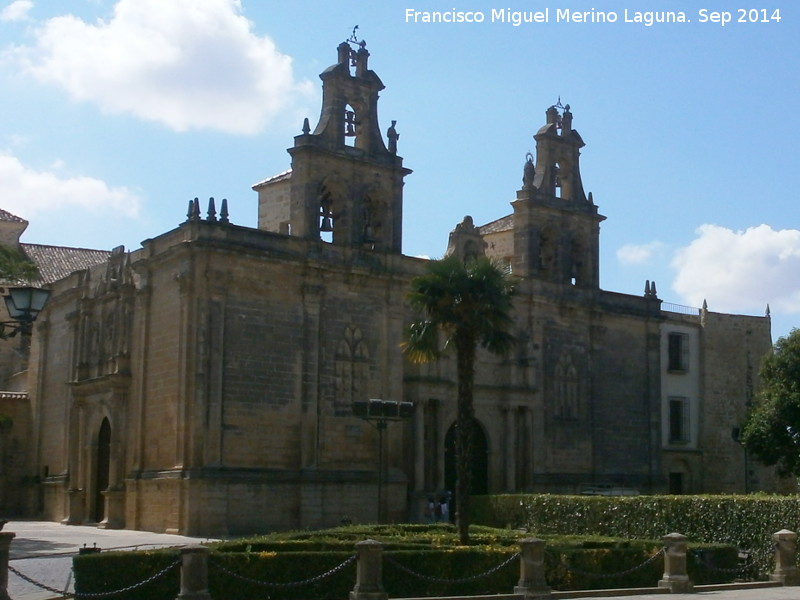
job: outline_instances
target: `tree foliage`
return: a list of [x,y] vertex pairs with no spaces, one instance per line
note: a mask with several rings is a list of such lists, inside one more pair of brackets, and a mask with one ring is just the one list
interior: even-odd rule
[[800,476],[800,330],[794,328],[789,335],[778,340],[772,353],[765,358],[760,370],[761,389],[743,432],[742,441],[747,449],[766,465],[777,465],[778,471],[783,476]]
[[26,283],[37,278],[39,274],[37,265],[29,260],[16,248],[8,245],[0,244],[0,282],[11,285]]
[[514,291],[514,281],[508,269],[497,265],[485,257],[464,261],[455,255],[427,263],[426,272],[412,281],[409,299],[412,306],[423,318],[410,324],[403,350],[410,361],[419,363],[436,359],[442,352],[452,347],[456,353],[457,369],[456,469],[456,520],[461,544],[467,544],[469,537],[469,496],[471,488],[474,375],[475,355],[479,346],[495,354],[503,354],[511,348],[514,338],[510,331],[513,321],[511,314]]

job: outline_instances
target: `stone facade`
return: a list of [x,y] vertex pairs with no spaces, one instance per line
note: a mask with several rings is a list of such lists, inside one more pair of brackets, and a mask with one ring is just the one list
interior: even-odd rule
[[[402,186],[409,171],[397,153],[398,136],[393,122],[385,141],[378,128],[377,101],[384,84],[369,67],[365,44],[342,43],[336,64],[323,72],[323,107],[314,131],[307,122],[289,150],[292,169],[254,185],[259,198],[258,229],[228,223],[227,206],[211,202],[204,217],[197,201],[190,203],[186,221],[130,253],[118,248],[97,264],[52,282],[53,294],[34,331],[27,380],[31,413],[27,478],[40,500],[28,509],[52,520],[198,535],[241,534],[275,529],[329,526],[345,521],[420,520],[426,498],[454,489],[452,429],[455,418],[455,361],[450,357],[424,366],[405,363],[400,348],[404,327],[413,317],[404,299],[411,279],[421,272],[425,261],[402,255]],[[604,291],[599,288],[599,224],[604,218],[582,187],[578,158],[584,142],[572,126],[572,112],[559,104],[546,110],[546,124],[536,133],[537,157],[529,156],[511,215],[477,228],[468,217],[451,234],[448,251],[466,257],[484,253],[508,264],[521,281],[515,308],[517,347],[502,359],[479,353],[476,384],[475,492],[580,492],[587,486],[663,493],[680,483],[682,491],[745,491],[743,453],[730,432],[739,425],[755,387],[758,358],[771,347],[769,318],[701,313],[683,316],[664,310],[653,283],[641,297]],[[413,402],[413,418],[380,428],[353,415],[352,403],[369,397]],[[669,370],[671,333],[686,333],[693,362],[682,380]],[[753,464],[747,490],[773,489],[778,483]],[[678,418],[673,398],[686,399],[686,423]]]

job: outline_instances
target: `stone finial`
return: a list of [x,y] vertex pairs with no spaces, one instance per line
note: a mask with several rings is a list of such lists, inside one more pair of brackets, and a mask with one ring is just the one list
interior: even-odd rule
[[646,297],[650,297],[651,293],[650,286],[650,281],[646,280],[644,291],[644,296]]
[[767,304],[765,314],[766,317],[770,317],[771,316],[771,312],[769,304]]
[[187,213],[187,221],[199,221],[200,219],[199,199],[196,196],[194,199],[189,201],[189,205]]
[[220,223],[228,224],[229,222],[228,200],[224,198],[222,202],[220,214],[220,220],[219,218]]
[[652,297],[656,298],[657,297],[657,293],[656,282],[654,281],[652,281],[651,286],[651,291]]
[[310,125],[308,117],[306,117],[303,122],[302,131],[303,135],[308,135],[310,132]]
[[210,197],[208,202],[207,219],[210,222],[216,222],[217,220],[216,214],[215,201],[213,197]]

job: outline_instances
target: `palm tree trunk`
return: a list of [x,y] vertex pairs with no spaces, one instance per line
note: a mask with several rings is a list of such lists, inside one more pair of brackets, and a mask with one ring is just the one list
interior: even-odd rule
[[474,424],[474,414],[473,397],[475,352],[476,344],[474,338],[466,332],[455,336],[457,360],[457,376],[458,380],[457,399],[456,440],[456,473],[457,477],[456,486],[456,521],[460,545],[466,545],[469,541],[469,501],[472,484],[472,436]]

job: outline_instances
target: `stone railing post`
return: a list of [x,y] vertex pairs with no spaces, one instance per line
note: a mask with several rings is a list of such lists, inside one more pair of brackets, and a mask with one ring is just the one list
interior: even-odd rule
[[355,545],[357,553],[357,579],[354,587],[350,594],[350,600],[387,600],[388,594],[384,591],[382,583],[382,557],[383,543],[369,539],[359,542]]
[[526,598],[533,598],[550,597],[551,591],[546,583],[544,557],[545,541],[537,538],[525,538],[520,541],[520,578],[513,590],[515,594],[524,594]]
[[209,548],[198,545],[193,545],[182,548],[181,553],[182,560],[181,571],[181,589],[176,600],[211,600],[211,596],[208,590],[208,564]]
[[679,533],[672,533],[663,537],[663,541],[665,545],[664,562],[664,572],[662,578],[658,583],[658,587],[663,588],[669,588],[671,593],[690,593],[693,588],[693,584],[689,578],[687,572],[687,537]]
[[11,600],[7,590],[8,586],[8,572],[11,540],[15,537],[15,533],[11,532],[0,532],[0,600]]
[[771,581],[777,581],[786,586],[800,585],[800,574],[796,565],[797,555],[797,533],[784,529],[773,534],[773,539],[775,543],[775,570],[770,577]]

